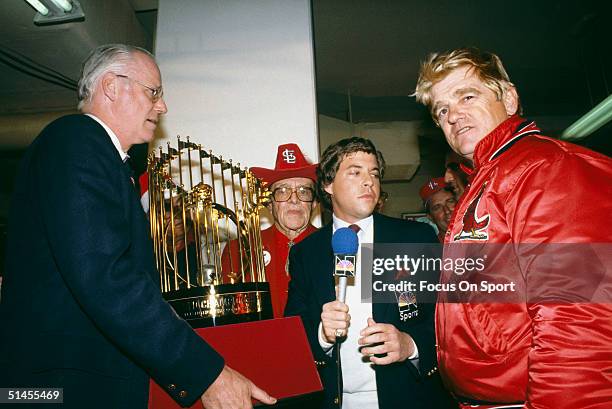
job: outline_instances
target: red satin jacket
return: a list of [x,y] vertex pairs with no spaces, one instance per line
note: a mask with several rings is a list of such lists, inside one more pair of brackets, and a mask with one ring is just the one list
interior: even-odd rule
[[[451,302],[452,294],[440,292],[436,313],[436,325],[439,366],[445,383],[462,401],[476,403],[523,403],[526,408],[612,408],[612,281],[610,276],[612,247],[612,159],[581,147],[543,136],[535,123],[513,115],[477,144],[474,155],[474,169],[470,185],[457,205],[445,238],[445,255],[455,253],[458,246],[472,252],[491,243],[507,244],[503,248],[513,259],[513,263],[502,257],[488,257],[488,272],[507,282],[515,282],[520,295],[514,299],[474,298],[467,302]],[[441,276],[442,284],[458,280],[451,271],[444,271]]]
[[[317,229],[313,226],[309,224],[294,240],[290,240],[280,231],[274,225],[262,231],[261,232],[263,247],[266,278],[270,286],[271,299],[274,318],[282,318],[287,300],[288,285],[290,278],[287,269],[287,262],[289,251],[291,246],[299,242]],[[238,259],[238,241],[232,240],[228,245],[233,247],[231,250],[234,268],[240,265]],[[230,271],[230,253],[227,245],[222,254],[222,261],[223,271]]]

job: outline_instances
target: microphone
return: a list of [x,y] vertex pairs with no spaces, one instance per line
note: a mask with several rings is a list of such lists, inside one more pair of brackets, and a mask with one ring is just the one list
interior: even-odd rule
[[339,278],[338,282],[339,288],[337,300],[344,303],[346,296],[347,277],[355,277],[356,261],[356,255],[358,251],[359,241],[356,233],[349,228],[344,227],[336,230],[332,237],[332,247],[334,254],[334,276]]

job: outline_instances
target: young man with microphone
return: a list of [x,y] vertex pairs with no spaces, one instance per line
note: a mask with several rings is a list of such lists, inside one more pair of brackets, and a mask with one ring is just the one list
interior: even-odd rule
[[[361,251],[357,249],[354,269],[355,277],[347,279],[348,285],[335,288],[334,271],[338,270],[336,261],[346,261],[341,247],[351,248],[338,243],[336,234],[347,228],[355,231],[359,245],[367,243],[436,243],[437,239],[432,229],[425,224],[390,218],[374,212],[380,196],[381,181],[385,167],[384,159],[370,140],[352,136],[326,148],[317,171],[317,187],[321,202],[333,211],[333,221],[292,248],[289,259],[290,282],[286,316],[298,315],[302,318],[315,359],[319,363],[320,373],[325,390],[324,408],[394,409],[399,407],[422,408],[440,408],[451,407],[449,397],[443,389],[437,373],[433,320],[434,304],[414,303],[421,312],[410,319],[402,317],[399,304],[362,302]],[[337,299],[337,290],[343,295]]]

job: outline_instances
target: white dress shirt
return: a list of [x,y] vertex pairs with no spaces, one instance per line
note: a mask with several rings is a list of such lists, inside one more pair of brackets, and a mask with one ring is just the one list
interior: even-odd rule
[[[342,366],[343,388],[343,409],[378,409],[378,401],[375,372],[372,364],[361,354],[358,342],[361,330],[367,327],[367,319],[372,316],[372,307],[371,303],[362,302],[361,273],[361,244],[374,244],[374,230],[373,215],[354,223],[359,226],[360,230],[357,234],[360,246],[357,255],[355,275],[355,280],[349,279],[347,285],[345,302],[349,307],[351,320],[346,339],[342,342],[340,351]],[[332,351],[333,344],[326,342],[322,330],[322,324],[320,324],[318,337],[320,344],[324,351],[330,355]],[[333,215],[333,233],[340,228],[349,226],[350,224]],[[414,352],[408,359],[418,367],[418,351],[415,344]]]
[[92,114],[85,114],[90,117],[100,124],[106,131],[110,138],[113,144],[117,150],[123,162],[124,162],[130,157],[122,148],[119,140],[115,133],[99,118]]
[[[361,330],[367,326],[367,319],[372,316],[372,304],[361,302],[361,251],[359,247],[356,260],[355,279],[348,279],[345,302],[349,307],[351,320],[346,338],[342,343],[340,351],[342,365],[343,387],[343,409],[377,409],[378,405],[375,372],[371,363],[361,355],[358,341]],[[373,243],[374,234],[373,225],[373,217],[371,216],[354,223],[360,226],[360,230],[357,234],[360,244],[365,243]],[[351,225],[333,215],[333,232],[340,228]],[[330,353],[333,344],[326,343],[322,337],[322,326],[320,326],[319,335],[319,341],[322,347]]]

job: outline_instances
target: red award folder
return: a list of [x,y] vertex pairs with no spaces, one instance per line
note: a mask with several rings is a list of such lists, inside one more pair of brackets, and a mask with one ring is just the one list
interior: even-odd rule
[[[194,330],[225,358],[226,364],[250,379],[258,386],[279,400],[278,404],[306,395],[310,395],[322,390],[322,386],[301,320],[297,317],[284,318],[196,329]],[[149,409],[180,409],[179,405],[161,388],[155,382],[151,381],[149,397]],[[202,409],[202,404],[199,399],[191,408]]]

